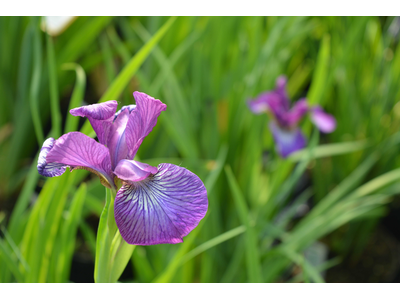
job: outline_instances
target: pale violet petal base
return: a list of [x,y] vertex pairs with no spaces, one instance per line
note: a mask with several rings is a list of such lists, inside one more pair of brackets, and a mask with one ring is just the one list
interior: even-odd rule
[[306,145],[306,139],[302,133],[299,129],[287,130],[283,129],[278,126],[273,122],[270,123],[270,128],[273,134],[277,150],[280,154],[284,158],[294,152],[304,148]]

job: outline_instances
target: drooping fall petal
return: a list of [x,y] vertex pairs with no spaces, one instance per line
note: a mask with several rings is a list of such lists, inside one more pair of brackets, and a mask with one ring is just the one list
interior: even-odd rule
[[103,145],[97,142],[93,139],[79,132],[73,132],[65,134],[55,141],[51,150],[47,153],[46,160],[47,164],[56,163],[65,165],[70,167],[71,171],[74,169],[85,169],[90,171],[99,176],[103,185],[109,188],[114,185],[113,180],[113,174],[111,168],[110,158],[108,149]]
[[302,132],[298,129],[287,130],[280,128],[273,120],[270,124],[270,128],[273,134],[273,135],[277,150],[281,156],[285,158],[290,154],[305,147],[306,145],[306,140]]
[[179,243],[183,241],[182,237],[186,236],[190,231],[194,229],[205,215],[208,207],[207,192],[203,183],[195,174],[184,168],[170,164],[160,164],[158,167],[158,172],[142,181],[136,182],[130,185],[124,185],[116,194],[114,210],[116,222],[122,236],[127,243],[138,245],[150,245],[164,243]]

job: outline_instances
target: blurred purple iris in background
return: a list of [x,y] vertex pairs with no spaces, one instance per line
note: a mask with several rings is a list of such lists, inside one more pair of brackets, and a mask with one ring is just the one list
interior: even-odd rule
[[68,166],[71,171],[75,169],[86,169],[99,176],[103,185],[114,190],[118,189],[116,185],[121,180],[122,186],[116,194],[114,206],[115,219],[121,235],[128,244],[149,245],[164,243],[182,243],[182,238],[195,228],[206,213],[208,206],[207,191],[202,181],[194,174],[185,168],[170,164],[161,164],[155,167],[133,160],[143,140],[153,129],[161,112],[166,110],[166,105],[160,101],[140,92],[133,92],[137,105],[124,106],[116,113],[118,102],[113,100],[108,102],[79,107],[69,111],[73,116],[87,117],[97,135],[99,142],[79,132],[70,132],[55,140],[51,137],[45,141],[41,150],[37,167],[40,174],[48,177],[61,176]]
[[305,147],[306,145],[306,140],[303,134],[298,128],[298,124],[303,117],[310,112],[312,122],[318,127],[321,132],[329,133],[335,130],[336,126],[336,120],[332,115],[325,113],[320,106],[309,106],[305,98],[299,99],[290,109],[290,102],[286,90],[287,78],[281,75],[277,80],[275,89],[261,94],[254,100],[248,101],[248,106],[253,113],[258,114],[265,112],[273,116],[269,126],[272,132],[276,147],[281,156],[285,158],[290,154]]

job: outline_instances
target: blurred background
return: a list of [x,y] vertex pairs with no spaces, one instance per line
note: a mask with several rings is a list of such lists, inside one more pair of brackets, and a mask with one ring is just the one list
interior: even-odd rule
[[[167,104],[167,111],[162,113],[155,128],[144,141],[136,158],[154,166],[163,162],[178,164],[197,174],[207,186],[210,207],[206,216],[181,244],[171,245],[137,246],[120,282],[400,282],[400,158],[398,154],[400,143],[400,76],[399,17],[80,17],[68,19],[57,28],[40,17],[0,17],[0,282],[93,282],[95,245],[99,216],[104,205],[105,191],[97,177],[82,169],[56,178],[39,177],[36,167],[39,150],[46,137],[58,138],[64,133],[78,130],[95,137],[85,120],[69,116],[69,108],[115,99],[123,106],[134,103],[133,91],[145,92]],[[337,119],[337,130],[327,135],[319,133],[307,118],[300,124],[308,140],[308,147],[283,160],[276,151],[266,115],[252,115],[245,102],[274,87],[276,78],[282,74],[288,76],[288,92],[292,102],[306,96],[310,104],[319,104]]]

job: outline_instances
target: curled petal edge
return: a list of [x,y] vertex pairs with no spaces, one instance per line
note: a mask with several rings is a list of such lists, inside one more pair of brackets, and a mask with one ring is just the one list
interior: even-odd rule
[[60,163],[53,162],[51,163],[47,163],[46,159],[48,154],[53,147],[55,142],[55,138],[48,138],[43,144],[43,145],[40,152],[37,165],[38,173],[43,176],[48,177],[53,177],[62,175],[65,171],[67,167],[67,165]]

